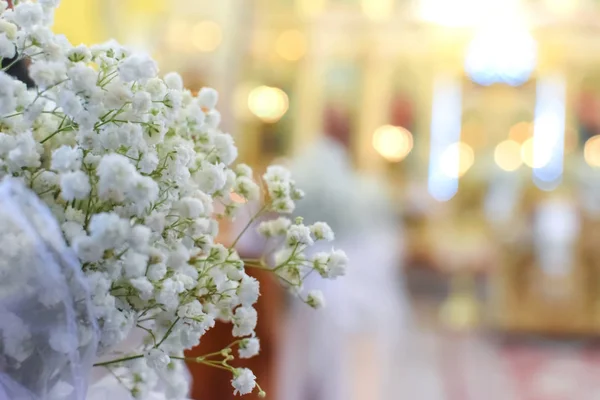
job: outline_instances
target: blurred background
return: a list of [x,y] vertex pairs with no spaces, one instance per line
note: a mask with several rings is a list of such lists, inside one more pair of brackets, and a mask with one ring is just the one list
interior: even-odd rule
[[[54,26],[75,44],[100,42],[112,38],[154,55],[163,71],[179,71],[192,91],[208,85],[218,89],[224,128],[235,136],[242,160],[260,171],[274,160],[292,165],[299,158],[329,171],[327,146],[342,150],[351,169],[338,172],[348,178],[339,212],[346,219],[378,212],[386,201],[386,229],[348,227],[347,243],[353,243],[355,277],[327,295],[334,298],[330,313],[319,318],[295,312],[294,303],[267,277],[261,277],[263,295],[259,308],[263,354],[251,364],[270,398],[277,400],[399,399],[448,400],[600,400],[600,354],[594,340],[600,328],[600,0],[63,0]],[[229,377],[194,367],[194,399],[230,399]],[[213,333],[203,341],[199,354],[229,343],[228,328]],[[368,245],[383,232],[389,243],[384,249]],[[366,207],[343,210],[346,203],[365,197]],[[365,189],[351,182],[365,177],[378,184]],[[390,264],[373,279],[372,265]],[[285,348],[293,345],[306,351],[289,355]],[[346,321],[330,322],[340,312],[349,315]],[[320,178],[340,182],[333,174]],[[240,251],[252,254],[252,244]]]

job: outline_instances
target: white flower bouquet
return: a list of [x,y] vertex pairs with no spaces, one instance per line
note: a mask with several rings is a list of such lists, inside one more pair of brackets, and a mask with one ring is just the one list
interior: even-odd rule
[[[115,42],[94,46],[75,46],[49,29],[58,0],[18,1],[11,10],[6,1],[0,1],[0,59],[30,59],[29,73],[36,86],[34,90],[5,73],[9,65],[0,70],[0,177],[3,187],[0,198],[0,397],[43,399],[84,399],[90,368],[106,368],[136,398],[147,398],[149,392],[160,390],[168,400],[186,398],[188,391],[183,362],[198,362],[231,373],[234,393],[242,395],[255,391],[264,396],[250,369],[232,367],[231,360],[255,356],[261,347],[254,333],[258,315],[253,307],[259,296],[259,283],[246,272],[253,267],[267,270],[310,306],[317,308],[325,303],[321,292],[302,293],[303,280],[313,272],[331,280],[344,274],[347,262],[344,252],[336,249],[312,259],[304,254],[317,241],[332,241],[334,234],[325,222],[306,226],[299,217],[293,221],[283,217],[261,223],[258,230],[277,244],[273,253],[251,261],[240,258],[234,248],[250,223],[229,248],[215,241],[221,219],[234,217],[239,204],[232,200],[232,193],[249,201],[261,200],[262,207],[250,222],[270,211],[289,215],[303,195],[286,169],[272,165],[257,183],[248,165],[233,165],[238,153],[231,136],[219,130],[220,114],[216,109],[217,93],[205,87],[196,96],[184,89],[180,75],[171,72],[160,79],[155,61],[144,55],[134,54]],[[217,321],[230,322],[236,341],[219,352],[188,360],[183,351],[193,348]],[[122,352],[116,348],[135,331],[144,333],[139,344]]]

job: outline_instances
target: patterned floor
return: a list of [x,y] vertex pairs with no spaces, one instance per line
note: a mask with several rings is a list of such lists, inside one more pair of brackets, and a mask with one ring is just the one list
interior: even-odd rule
[[600,400],[600,347],[577,343],[532,341],[513,344],[502,344],[481,336],[434,333],[424,334],[416,335],[407,358],[413,362],[398,370],[405,389],[398,399],[441,400]]

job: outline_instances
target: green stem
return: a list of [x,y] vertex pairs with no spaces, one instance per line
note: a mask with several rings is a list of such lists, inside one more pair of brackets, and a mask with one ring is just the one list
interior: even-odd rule
[[155,345],[155,348],[158,348],[169,336],[172,332],[176,324],[179,322],[180,318],[181,317],[177,317],[175,321],[172,324],[167,331],[165,335],[157,345]]
[[264,205],[249,221],[244,228],[239,234],[234,241],[230,248],[235,248],[235,247],[243,235],[256,220],[266,209],[268,205]]
[[105,366],[113,364],[122,362],[127,361],[143,358],[145,356],[143,355],[138,355],[134,356],[131,356],[113,360],[94,364],[93,367]]

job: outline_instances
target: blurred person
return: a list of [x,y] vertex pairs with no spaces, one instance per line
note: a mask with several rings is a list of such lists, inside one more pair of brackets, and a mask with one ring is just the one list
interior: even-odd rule
[[354,173],[345,146],[348,136],[342,129],[348,128],[348,124],[340,120],[342,113],[330,113],[327,123],[327,134],[291,162],[291,170],[299,187],[307,192],[306,198],[298,203],[297,214],[305,216],[306,224],[327,220],[336,234],[335,246],[345,250],[350,260],[347,275],[343,279],[330,282],[317,282],[309,278],[305,288],[323,290],[327,304],[324,309],[316,311],[309,309],[298,299],[292,298],[287,311],[287,320],[281,348],[280,371],[277,400],[374,400],[398,398],[398,391],[394,384],[397,377],[393,372],[398,359],[402,357],[399,345],[409,318],[400,278],[401,234],[391,206],[386,199],[383,185],[373,177],[362,177]]

